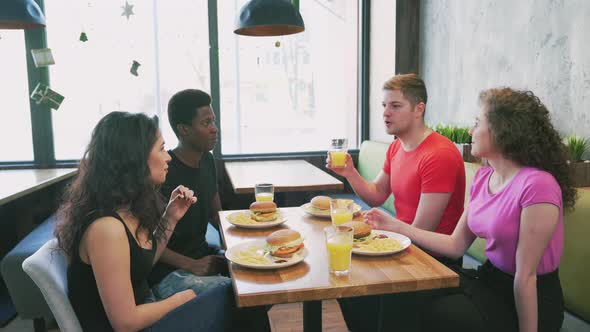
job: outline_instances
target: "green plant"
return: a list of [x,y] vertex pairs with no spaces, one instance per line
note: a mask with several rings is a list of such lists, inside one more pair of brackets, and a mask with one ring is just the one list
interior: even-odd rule
[[581,161],[584,154],[590,146],[590,140],[586,138],[575,135],[571,135],[566,137],[566,144],[572,161]]
[[434,130],[440,134],[450,139],[452,142],[460,144],[471,144],[471,137],[469,134],[469,128],[447,125],[439,124],[435,126]]
[[454,142],[460,144],[470,144],[471,142],[471,136],[469,133],[469,128],[463,127],[455,127],[454,130]]

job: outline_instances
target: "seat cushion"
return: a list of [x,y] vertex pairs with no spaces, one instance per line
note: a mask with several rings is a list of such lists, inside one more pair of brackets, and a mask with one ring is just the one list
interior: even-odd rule
[[[362,144],[359,152],[358,171],[363,178],[369,181],[374,180],[381,170],[382,170],[389,144],[375,141],[366,140]],[[391,214],[395,215],[394,199],[391,194],[382,206],[386,210]]]
[[590,260],[590,243],[587,241],[590,236],[590,190],[579,189],[578,192],[579,197],[576,203],[574,211],[567,212],[564,217],[564,249],[560,264],[560,277],[564,295],[565,306],[569,310],[587,321],[590,321],[590,269],[586,266]]
[[49,240],[53,238],[53,232],[56,220],[55,216],[51,216],[38,226],[24,238],[2,259],[1,266],[2,275],[12,301],[19,315],[23,319],[45,318],[46,322],[51,321],[53,316],[42,295],[38,288],[22,268],[23,261],[34,253]]

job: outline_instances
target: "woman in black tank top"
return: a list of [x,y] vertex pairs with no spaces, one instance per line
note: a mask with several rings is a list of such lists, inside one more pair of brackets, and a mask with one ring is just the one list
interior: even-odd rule
[[[100,120],[92,134],[91,140],[80,163],[79,173],[65,194],[64,201],[59,210],[59,220],[55,232],[60,248],[69,257],[68,278],[69,298],[84,331],[110,331],[115,330],[136,331],[145,329],[158,330],[163,317],[174,316],[175,325],[174,329],[190,331],[198,329],[223,330],[225,320],[221,315],[219,320],[206,325],[189,317],[185,312],[199,310],[215,317],[199,304],[206,296],[200,296],[197,300],[192,289],[177,293],[162,301],[145,303],[151,293],[146,279],[155,261],[159,258],[176,224],[196,198],[191,190],[181,185],[173,191],[167,206],[155,188],[164,182],[170,159],[159,131],[157,117],[150,118],[143,114],[112,112]],[[206,305],[221,312],[227,311],[226,305],[212,302]]]

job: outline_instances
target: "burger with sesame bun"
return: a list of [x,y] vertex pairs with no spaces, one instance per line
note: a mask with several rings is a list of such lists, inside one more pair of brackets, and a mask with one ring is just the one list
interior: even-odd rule
[[250,205],[251,218],[258,222],[267,222],[276,220],[278,218],[277,207],[275,203],[271,201],[261,201],[259,202],[255,202]]
[[298,231],[290,229],[284,229],[282,230],[276,231],[267,236],[266,241],[266,249],[272,256],[284,258],[289,258],[299,251],[304,248],[303,239]]

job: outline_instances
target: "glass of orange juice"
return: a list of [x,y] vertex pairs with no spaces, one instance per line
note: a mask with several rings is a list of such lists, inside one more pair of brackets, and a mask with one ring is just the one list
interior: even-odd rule
[[329,151],[330,159],[331,166],[335,168],[340,168],[345,167],[346,163],[347,149],[347,138],[341,138],[339,139],[332,139],[331,142]]
[[330,214],[333,226],[338,226],[345,223],[353,220],[354,201],[349,199],[331,199],[330,202]]
[[256,184],[255,187],[255,195],[256,201],[273,201],[274,199],[274,188],[273,184],[266,183],[262,183],[260,184]]
[[331,226],[324,229],[326,246],[328,253],[329,267],[329,271],[337,276],[347,275],[349,273],[351,266],[351,256],[353,244],[353,228],[346,226]]

